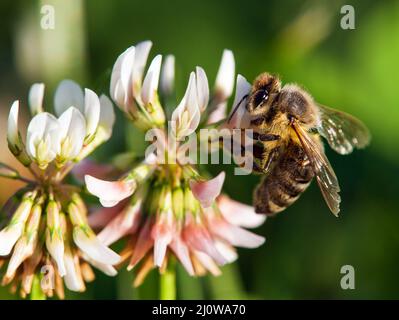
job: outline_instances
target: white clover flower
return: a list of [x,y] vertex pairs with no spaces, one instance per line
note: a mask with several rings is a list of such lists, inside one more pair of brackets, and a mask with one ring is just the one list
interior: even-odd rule
[[93,274],[89,264],[104,271],[110,275],[116,275],[116,270],[112,267],[121,260],[118,255],[99,241],[87,223],[87,208],[78,193],[79,188],[66,184],[63,180],[77,162],[85,157],[110,137],[115,118],[111,101],[104,94],[99,98],[94,92],[88,89],[83,90],[72,80],[64,80],[57,88],[54,101],[54,106],[57,117],[43,110],[44,84],[34,84],[31,88],[29,94],[30,111],[33,116],[28,125],[25,144],[18,131],[18,120],[19,102],[15,100],[10,111],[7,136],[10,150],[20,162],[24,164],[32,173],[34,180],[21,177],[18,172],[5,165],[1,165],[0,176],[24,181],[28,184],[20,191],[22,198],[16,210],[10,213],[11,218],[7,225],[0,232],[0,256],[9,257],[9,262],[1,284],[6,285],[14,281],[21,281],[21,295],[26,296],[31,292],[33,278],[39,275],[43,266],[53,268],[56,287],[43,291],[48,296],[52,296],[54,290],[60,298],[64,297],[63,280],[68,289],[81,292],[85,290],[85,281],[94,280],[87,274]]
[[33,117],[28,126],[26,142],[27,144],[27,152],[34,162],[36,162],[40,169],[46,169],[49,163],[54,160],[60,148],[61,141],[60,128],[60,124],[57,118],[46,112],[37,114],[35,117]]
[[111,76],[110,93],[111,97],[115,102],[135,124],[139,128],[146,130],[152,127],[159,127],[164,125],[165,119],[165,115],[159,101],[158,92],[159,79],[161,70],[162,56],[158,55],[152,61],[143,80],[144,70],[152,43],[149,41],[145,41],[129,48],[119,56],[114,65]]
[[[86,185],[89,192],[96,196],[104,207],[112,207],[103,209],[88,218],[92,226],[106,226],[97,237],[108,246],[123,237],[129,239],[124,250],[125,258],[129,258],[128,270],[138,266],[137,274],[134,285],[140,285],[149,271],[157,266],[162,274],[171,256],[175,256],[190,275],[202,275],[207,271],[215,275],[221,274],[219,266],[232,262],[238,258],[235,247],[256,248],[264,243],[264,238],[244,229],[258,226],[265,221],[265,216],[257,216],[252,207],[234,201],[222,194],[222,188],[225,178],[224,171],[212,179],[205,179],[197,170],[195,164],[184,162],[180,156],[186,151],[185,140],[209,125],[226,118],[227,102],[233,91],[234,83],[234,58],[231,51],[225,49],[216,80],[214,89],[210,90],[207,75],[200,66],[190,73],[188,84],[184,94],[171,115],[169,128],[155,116],[160,114],[166,100],[169,106],[172,100],[175,74],[175,57],[168,55],[161,66],[161,56],[157,55],[152,61],[142,82],[141,80],[151,44],[147,41],[131,47],[119,56],[114,66],[111,81],[111,96],[136,127],[144,130],[153,129],[147,132],[148,137],[155,138],[155,142],[148,148],[145,159],[132,168],[117,181],[105,181],[89,175],[85,176]],[[235,100],[240,101],[246,93],[246,83],[242,77],[238,75]],[[159,146],[153,149],[155,143]]]

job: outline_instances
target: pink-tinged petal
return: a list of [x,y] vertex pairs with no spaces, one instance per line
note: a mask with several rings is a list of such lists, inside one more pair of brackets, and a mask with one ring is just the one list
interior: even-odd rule
[[204,253],[199,251],[194,251],[194,255],[203,266],[206,269],[214,276],[219,276],[223,273],[221,271],[215,262],[211,257]]
[[97,210],[89,215],[88,218],[89,225],[94,229],[98,229],[103,228],[111,221],[124,209],[127,204],[129,200],[127,199],[126,199],[117,204],[116,206],[108,208],[101,207]]
[[190,181],[190,186],[192,191],[194,195],[200,203],[203,208],[207,208],[211,206],[220,193],[225,179],[225,172],[221,172],[219,175],[212,179],[207,181]]
[[136,188],[136,184],[133,180],[127,181],[119,180],[121,181],[106,181],[93,177],[89,175],[85,175],[85,180],[88,191],[99,198],[101,204],[105,207],[110,207],[114,206],[122,200],[132,195]]
[[103,243],[108,246],[112,244],[123,237],[129,234],[133,234],[137,229],[139,225],[140,221],[140,213],[141,201],[137,201],[134,205],[129,205],[121,212],[109,222],[105,228],[97,235],[98,239]]
[[146,254],[151,248],[152,247],[154,242],[151,236],[151,231],[153,223],[153,221],[150,217],[145,223],[139,234],[130,262],[128,266],[128,270],[131,270]]
[[164,259],[166,255],[167,248],[170,243],[172,240],[172,234],[170,233],[163,233],[163,234],[156,237],[154,241],[154,265],[160,267],[162,266]]
[[170,209],[170,212],[162,214],[158,218],[151,231],[151,236],[154,241],[154,264],[159,267],[161,267],[163,263],[166,253],[167,247],[171,242],[173,238],[174,231],[173,217],[173,213]]
[[256,214],[254,208],[254,207],[239,202],[232,199],[225,195],[220,195],[217,199],[217,204],[224,218],[230,223],[239,226],[247,228],[255,228],[263,224],[266,219],[266,215]]
[[86,174],[91,176],[95,176],[100,178],[102,179],[107,177],[113,170],[113,166],[105,164],[101,164],[97,163],[96,162],[89,159],[83,159],[83,160],[76,164],[73,168],[71,172],[75,178],[79,181],[83,182],[84,181],[84,177]]
[[221,240],[217,239],[214,241],[215,245],[218,250],[226,260],[230,263],[234,262],[238,257],[238,255],[236,251],[232,246]]
[[208,224],[211,231],[214,235],[223,239],[229,243],[234,246],[248,248],[257,248],[265,242],[265,238],[257,235],[240,227],[233,225],[229,223],[222,217],[208,217]]
[[170,245],[171,248],[174,253],[179,260],[190,276],[194,276],[195,274],[191,259],[189,250],[187,246],[182,239],[180,234],[176,236],[175,236],[173,240]]
[[183,230],[183,239],[188,246],[193,249],[205,253],[211,257],[220,265],[224,265],[227,261],[220,253],[215,246],[211,235],[205,227],[194,222],[192,218],[188,217],[188,221],[186,225]]

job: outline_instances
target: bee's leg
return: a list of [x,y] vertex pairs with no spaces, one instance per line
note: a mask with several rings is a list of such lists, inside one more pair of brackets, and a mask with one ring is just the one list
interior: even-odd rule
[[[266,160],[267,161],[260,161],[259,165],[255,160],[253,163],[253,171],[264,174],[268,172],[269,172],[270,168],[273,163],[277,158],[279,154],[279,148],[277,147],[270,151]],[[263,158],[263,153],[258,155],[254,144],[254,158],[262,160]]]
[[253,138],[256,140],[264,142],[267,141],[276,141],[280,139],[281,137],[279,135],[271,134],[263,134],[255,132],[253,132]]

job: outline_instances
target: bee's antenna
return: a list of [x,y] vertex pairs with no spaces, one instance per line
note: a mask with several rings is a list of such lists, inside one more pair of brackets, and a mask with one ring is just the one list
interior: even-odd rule
[[248,94],[247,94],[242,97],[242,98],[234,108],[234,109],[230,116],[229,115],[228,123],[230,122],[233,116],[236,112],[241,104],[248,96]]

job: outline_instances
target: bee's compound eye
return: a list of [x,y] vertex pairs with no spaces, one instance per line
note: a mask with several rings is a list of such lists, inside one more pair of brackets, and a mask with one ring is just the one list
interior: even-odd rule
[[263,89],[261,89],[256,92],[254,96],[254,102],[255,108],[259,107],[262,103],[268,100],[269,95],[267,90]]

